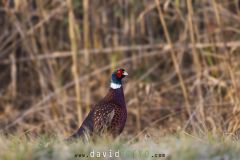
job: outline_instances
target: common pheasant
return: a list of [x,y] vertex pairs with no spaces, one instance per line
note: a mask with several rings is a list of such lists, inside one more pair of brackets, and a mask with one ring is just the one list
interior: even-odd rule
[[78,131],[68,138],[67,140],[72,140],[81,137],[85,139],[90,136],[94,134],[98,135],[102,135],[102,133],[106,133],[111,135],[114,137],[118,136],[123,130],[127,117],[127,112],[124,95],[122,84],[122,79],[128,75],[128,73],[123,69],[119,69],[112,73],[111,80],[110,88],[106,96],[96,104],[94,105],[78,130]]

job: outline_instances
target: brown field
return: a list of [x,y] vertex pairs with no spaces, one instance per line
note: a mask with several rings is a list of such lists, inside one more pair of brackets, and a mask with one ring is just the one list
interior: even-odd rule
[[79,126],[93,104],[97,102],[105,95],[109,87],[111,72],[119,67],[125,68],[130,75],[124,83],[125,96],[128,110],[128,119],[122,137],[128,141],[140,140],[144,137],[156,138],[182,134],[200,139],[211,135],[215,138],[224,137],[229,137],[235,140],[240,136],[240,20],[240,2],[236,0],[138,0],[105,1],[95,0],[1,0],[0,4],[0,134],[12,136],[34,138],[44,135],[56,135],[64,138],[74,132]]

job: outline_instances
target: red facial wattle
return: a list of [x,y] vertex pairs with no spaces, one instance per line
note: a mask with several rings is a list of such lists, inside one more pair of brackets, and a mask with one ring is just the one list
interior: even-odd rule
[[122,77],[123,73],[123,71],[122,70],[118,70],[116,74],[117,77],[120,78]]

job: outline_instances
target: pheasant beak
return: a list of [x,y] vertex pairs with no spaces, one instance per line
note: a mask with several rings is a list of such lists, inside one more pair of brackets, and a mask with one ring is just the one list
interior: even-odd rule
[[125,70],[123,73],[124,76],[128,76],[128,74]]

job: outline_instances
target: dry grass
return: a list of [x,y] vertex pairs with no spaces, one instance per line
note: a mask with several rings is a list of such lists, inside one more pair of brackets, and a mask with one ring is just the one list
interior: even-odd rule
[[25,0],[21,3],[17,0],[5,0],[0,2],[0,124],[2,134],[16,134],[20,136],[34,137],[43,134],[57,134],[63,136],[70,135],[79,125],[88,112],[90,103],[95,103],[105,94],[109,85],[109,75],[113,69],[119,67],[125,68],[131,74],[124,85],[128,111],[128,119],[123,135],[134,141],[145,135],[151,136],[157,132],[159,137],[181,132],[196,136],[204,137],[210,134],[225,136],[233,136],[240,127],[240,98],[240,31],[239,4],[238,0],[232,1],[225,0],[201,1],[137,0],[117,2],[113,1],[69,0],[64,1],[54,0],[43,1],[39,0]]
[[12,137],[8,138],[2,136],[0,139],[0,159],[9,160],[13,159],[18,160],[32,159],[36,160],[43,159],[47,160],[50,159],[69,160],[86,159],[109,159],[130,160],[134,159],[145,160],[159,159],[164,160],[191,160],[195,159],[214,160],[229,159],[234,160],[238,160],[240,155],[239,151],[240,147],[239,143],[233,143],[229,140],[217,139],[210,136],[207,138],[200,139],[196,137],[190,137],[186,135],[180,135],[176,137],[170,136],[172,137],[157,138],[147,137],[141,139],[143,140],[129,143],[126,139],[121,138],[113,141],[107,138],[102,138],[90,143],[85,144],[80,141],[71,144],[65,143],[56,137],[45,137],[43,136],[36,139],[29,140],[25,138]]

